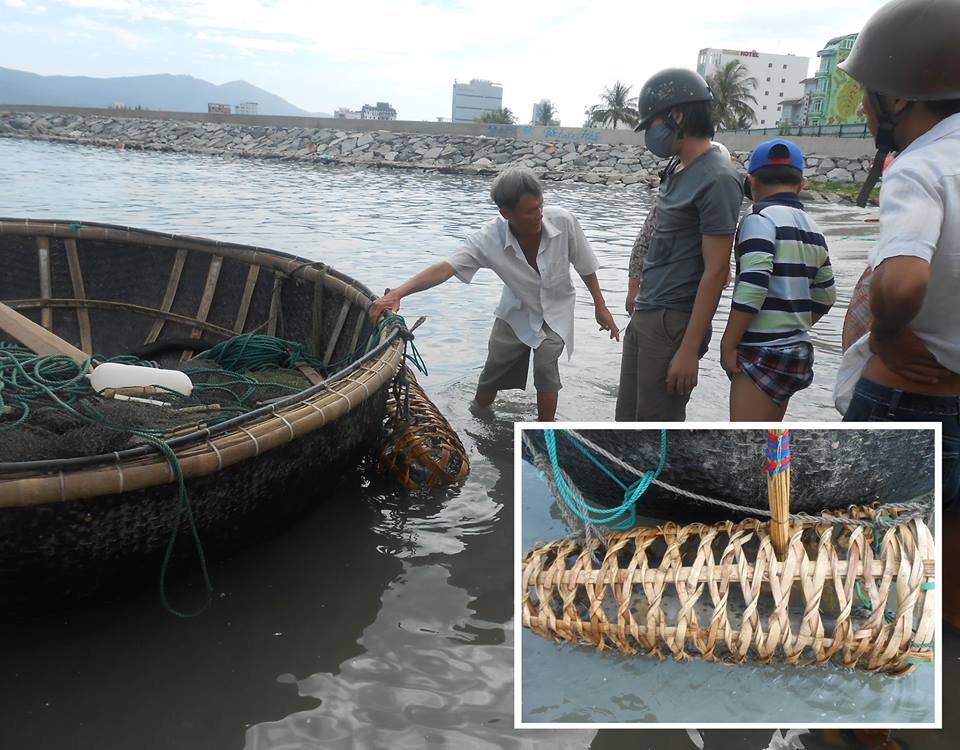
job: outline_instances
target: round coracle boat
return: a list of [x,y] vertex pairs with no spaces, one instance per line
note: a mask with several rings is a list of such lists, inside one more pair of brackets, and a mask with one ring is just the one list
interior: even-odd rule
[[[258,247],[102,224],[0,218],[0,298],[11,317],[23,317],[82,352],[74,360],[96,354],[87,364],[25,350],[22,341],[0,326],[0,614],[9,614],[101,595],[138,582],[154,581],[159,566],[197,564],[197,550],[215,558],[287,525],[318,501],[317,487],[332,487],[360,456],[381,441],[388,393],[403,363],[408,336],[399,318],[372,327],[367,314],[372,294],[363,284],[318,262]],[[191,401],[171,401],[162,390],[140,399],[117,390],[110,399],[90,389],[84,371],[107,359],[181,369],[195,382]],[[286,365],[251,357],[251,350],[265,342],[279,348]],[[226,366],[227,349],[241,354]],[[61,375],[72,364],[79,373]]]

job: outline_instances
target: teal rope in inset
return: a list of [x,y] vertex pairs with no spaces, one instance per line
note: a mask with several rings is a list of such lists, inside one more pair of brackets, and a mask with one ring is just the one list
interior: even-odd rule
[[560,470],[557,454],[555,430],[546,429],[544,435],[548,456],[552,466],[554,482],[561,497],[571,512],[586,523],[611,525],[613,530],[625,530],[631,528],[636,523],[636,503],[662,471],[667,457],[667,435],[665,429],[661,430],[661,447],[659,463],[655,470],[645,472],[642,477],[630,485],[626,485],[575,439],[564,431],[565,436],[599,468],[618,484],[624,491],[623,501],[615,508],[596,507],[577,495],[565,480]]
[[628,489],[628,486],[619,479],[609,468],[604,465],[584,446],[577,440],[570,435],[567,431],[563,431],[564,435],[568,440],[575,447],[610,478],[625,491]]

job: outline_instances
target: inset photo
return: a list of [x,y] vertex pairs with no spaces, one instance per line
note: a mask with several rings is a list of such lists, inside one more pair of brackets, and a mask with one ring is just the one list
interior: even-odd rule
[[516,492],[520,503],[515,541],[518,608],[516,718],[517,727],[736,726],[815,728],[866,726],[932,728],[941,726],[940,693],[940,424],[885,424],[882,428],[812,424],[726,429],[712,426],[615,427],[594,424],[517,425]]

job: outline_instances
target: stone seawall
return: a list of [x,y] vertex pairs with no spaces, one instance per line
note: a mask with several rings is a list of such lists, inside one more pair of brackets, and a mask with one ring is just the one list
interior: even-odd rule
[[[546,181],[573,181],[613,186],[636,185],[655,187],[664,162],[639,145],[518,140],[509,138],[466,135],[438,135],[379,131],[353,132],[347,129],[264,126],[165,119],[129,118],[89,115],[0,111],[0,136],[113,147],[222,156],[309,161],[365,167],[416,169],[467,174],[492,175],[509,166],[529,167]],[[844,159],[808,155],[805,173],[811,181],[850,184],[862,182],[870,165],[869,159]],[[823,199],[832,202],[851,202],[848,197],[829,192],[809,194],[808,199]],[[734,152],[743,169],[750,153]]]

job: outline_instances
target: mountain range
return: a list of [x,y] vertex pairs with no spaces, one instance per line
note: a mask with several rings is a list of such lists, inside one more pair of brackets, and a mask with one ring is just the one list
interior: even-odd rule
[[296,107],[280,97],[242,80],[217,85],[191,76],[166,74],[125,77],[99,78],[80,76],[43,76],[28,72],[0,67],[0,103],[88,107],[108,107],[118,102],[130,108],[139,107],[152,110],[190,112],[206,112],[208,103],[220,103],[234,106],[243,102],[257,102],[260,115],[276,115],[330,117],[328,113],[312,113]]

